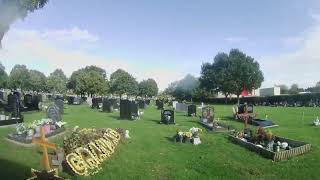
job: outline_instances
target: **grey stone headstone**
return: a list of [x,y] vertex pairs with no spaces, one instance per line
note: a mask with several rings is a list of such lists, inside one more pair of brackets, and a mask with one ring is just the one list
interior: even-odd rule
[[61,121],[62,120],[61,115],[59,111],[59,109],[56,105],[52,104],[51,106],[50,104],[47,110],[47,118],[51,119],[55,122]]
[[63,114],[64,112],[64,104],[63,100],[59,99],[56,99],[55,102],[55,104],[59,109],[60,114]]

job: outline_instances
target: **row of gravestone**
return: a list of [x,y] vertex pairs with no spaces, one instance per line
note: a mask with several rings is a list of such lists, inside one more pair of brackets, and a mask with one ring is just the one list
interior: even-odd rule
[[[172,104],[173,107],[176,111],[181,112],[186,112],[188,116],[196,116],[196,105],[192,104],[179,103],[175,101],[174,101],[171,103],[168,102],[170,106]],[[156,100],[156,103],[157,109],[161,110],[165,109],[164,108],[165,101],[163,100]]]
[[[96,98],[92,98],[92,103],[91,107],[94,109],[100,109],[100,104],[102,104],[102,111],[105,112],[111,112],[115,109],[121,109],[120,106],[120,99],[110,98],[106,98],[98,97]],[[138,103],[138,108],[143,109],[147,107],[150,103],[150,100],[137,100],[136,103]]]

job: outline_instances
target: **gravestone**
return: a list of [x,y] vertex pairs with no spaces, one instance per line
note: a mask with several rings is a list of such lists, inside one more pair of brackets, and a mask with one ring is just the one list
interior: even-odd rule
[[161,100],[156,100],[156,103],[157,109],[163,109],[164,105],[164,102]]
[[62,120],[60,111],[59,110],[61,109],[54,104],[51,104],[47,109],[47,118],[48,118],[54,121],[54,122],[58,122]]
[[119,111],[120,105],[120,99],[114,99],[116,98],[112,99],[111,98],[112,104],[114,109],[118,109]]
[[39,110],[42,108],[39,108],[39,104],[42,102],[42,95],[38,94],[39,95],[34,95],[32,101],[33,106],[35,110]]
[[75,97],[73,96],[68,96],[67,99],[69,105],[73,105],[75,100]]
[[138,101],[139,103],[139,107],[140,109],[144,109],[146,106],[146,101],[144,100],[140,100]]
[[87,97],[86,101],[89,106],[92,107],[92,98],[91,97]]
[[212,108],[208,107],[203,107],[202,110],[202,114],[201,121],[204,123],[212,123],[214,119],[214,110]]
[[135,101],[125,100],[121,100],[120,103],[120,118],[123,119],[128,119],[133,120],[139,117],[139,113],[138,115],[139,110],[139,106]]
[[24,101],[24,106],[28,108],[29,109],[31,109],[32,105],[32,98],[33,98],[31,94],[26,94],[24,97],[23,103]]
[[81,97],[75,97],[74,100],[73,104],[76,105],[80,105],[82,102],[83,101]]
[[64,112],[64,104],[63,99],[62,101],[59,97],[58,99],[56,99],[54,103],[59,109],[60,114],[63,114]]
[[161,113],[161,119],[160,123],[169,124],[175,124],[174,113],[174,111],[172,110],[162,110]]
[[146,99],[148,100],[145,100],[147,105],[150,105],[150,99]]
[[105,112],[111,113],[113,110],[113,105],[111,99],[104,98],[103,101],[102,111]]
[[98,98],[92,98],[92,107],[91,105],[92,109],[96,109],[94,108],[99,109],[99,102]]
[[20,105],[19,100],[16,94],[9,94],[8,97],[8,104],[7,111],[10,112],[11,112],[11,116],[14,117],[20,117],[21,113],[20,112]]
[[172,105],[175,110],[176,108],[176,104],[177,106],[178,101],[172,101]]
[[175,110],[179,112],[188,112],[188,104],[181,103],[177,103],[176,106]]
[[188,110],[187,115],[190,116],[196,116],[196,105],[195,105],[191,104],[193,105],[188,105]]

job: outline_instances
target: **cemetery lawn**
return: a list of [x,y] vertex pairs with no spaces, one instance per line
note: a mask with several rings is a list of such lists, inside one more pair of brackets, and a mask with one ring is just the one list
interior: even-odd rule
[[[144,115],[139,121],[118,120],[119,112],[108,114],[93,110],[86,105],[79,106],[66,106],[63,118],[67,123],[68,132],[58,137],[50,138],[50,142],[62,145],[63,136],[71,132],[74,126],[82,128],[116,128],[120,127],[129,130],[131,139],[117,146],[115,153],[103,163],[101,172],[89,178],[77,177],[77,179],[173,179],[320,179],[320,128],[311,126],[311,122],[315,119],[314,115],[320,115],[320,108],[293,108],[255,107],[255,111],[262,119],[266,114],[280,127],[272,128],[272,132],[276,135],[307,142],[312,144],[312,152],[281,162],[274,162],[246,149],[230,142],[225,134],[210,133],[205,130],[201,135],[202,144],[198,146],[187,144],[176,144],[171,141],[171,137],[175,134],[177,129],[185,131],[194,126],[201,127],[198,123],[198,117],[186,117],[184,113],[175,113],[176,125],[159,125],[160,113],[155,106],[151,106],[144,110]],[[11,127],[2,128],[0,130],[0,169],[2,179],[25,179],[30,176],[30,168],[40,169],[40,161],[41,157],[40,148],[35,146],[29,147],[20,146],[6,140],[6,135],[15,130]],[[244,128],[242,123],[231,121],[231,106],[216,105],[215,107],[216,117],[237,128]],[[44,112],[28,112],[24,114],[26,122],[46,117]],[[65,177],[72,179],[76,179],[65,174],[61,174]]]

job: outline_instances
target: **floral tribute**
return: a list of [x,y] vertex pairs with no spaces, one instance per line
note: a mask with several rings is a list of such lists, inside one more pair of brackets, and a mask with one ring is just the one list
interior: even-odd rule
[[109,157],[114,153],[115,149],[123,135],[115,130],[108,128],[106,129],[88,129],[74,130],[70,137],[64,139],[64,150],[66,154],[66,158],[65,159],[67,166],[71,169],[73,174],[84,176],[89,176],[95,174],[101,170],[100,165],[102,163]]
[[270,151],[277,152],[285,150],[289,150],[293,147],[289,146],[288,142],[281,142],[275,137],[271,131],[271,130],[266,131],[261,127],[260,126],[257,130],[253,130],[248,128],[244,129],[244,131],[236,132],[235,131],[234,136],[242,140],[243,141],[252,143],[261,148],[262,148],[266,149]]
[[186,143],[191,143],[195,144],[195,140],[196,138],[199,142],[200,138],[199,135],[202,130],[203,129],[199,128],[192,127],[189,131],[185,132],[181,131],[182,130],[177,130],[177,132],[175,136],[173,137],[175,142]]

